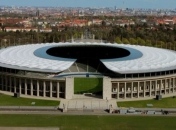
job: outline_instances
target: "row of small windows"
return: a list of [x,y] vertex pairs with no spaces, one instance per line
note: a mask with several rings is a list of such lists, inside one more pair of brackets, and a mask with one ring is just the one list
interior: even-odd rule
[[[29,71],[20,70],[7,68],[3,67],[0,67],[0,72],[9,73],[23,75],[24,75]],[[38,73],[40,73],[39,71]],[[41,74],[43,74],[42,72]]]
[[148,73],[144,73],[130,74],[122,74],[117,77],[118,78],[135,78],[148,77],[161,76],[173,74],[176,74],[176,70],[171,70],[167,71],[155,72]]
[[[128,74],[121,74],[115,75],[117,76],[113,78],[137,78],[141,77],[139,78],[144,77],[148,77],[159,76],[172,74],[176,74],[176,70],[169,70],[167,71],[156,72],[146,73],[142,73]],[[12,69],[1,67],[0,67],[0,72],[11,73],[15,74],[26,75],[24,74],[28,72],[26,71],[14,69]]]

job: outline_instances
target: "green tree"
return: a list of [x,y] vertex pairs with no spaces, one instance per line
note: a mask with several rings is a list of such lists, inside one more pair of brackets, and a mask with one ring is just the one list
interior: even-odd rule
[[129,43],[128,39],[124,38],[123,37],[122,42],[125,44],[129,44]]
[[165,43],[162,41],[158,41],[157,43],[157,47],[164,48],[165,47]]
[[102,26],[106,26],[106,23],[103,19],[102,24]]
[[152,40],[146,40],[145,44],[146,42],[146,46],[152,46],[151,41]]
[[139,37],[137,39],[138,45],[145,45],[145,41]]
[[122,43],[122,42],[119,37],[116,37],[115,40],[116,43]]
[[134,44],[133,45],[137,44],[137,42],[134,38],[130,38],[129,40],[130,44]]

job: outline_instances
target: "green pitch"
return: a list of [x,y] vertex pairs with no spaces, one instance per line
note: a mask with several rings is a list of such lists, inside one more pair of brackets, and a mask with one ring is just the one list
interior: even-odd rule
[[75,78],[74,81],[74,93],[76,94],[91,93],[97,94],[102,93],[103,79],[101,78]]

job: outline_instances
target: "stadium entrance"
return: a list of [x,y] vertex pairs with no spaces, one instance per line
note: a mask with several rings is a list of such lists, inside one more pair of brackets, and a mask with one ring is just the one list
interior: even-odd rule
[[74,78],[74,97],[77,98],[81,97],[82,99],[82,97],[89,98],[89,97],[92,98],[90,97],[97,98],[102,98],[103,82],[103,78]]

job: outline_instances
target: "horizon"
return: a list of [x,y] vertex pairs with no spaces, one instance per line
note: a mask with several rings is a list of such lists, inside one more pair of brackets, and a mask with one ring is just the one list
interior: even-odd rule
[[142,8],[147,9],[145,8],[152,9],[175,9],[176,7],[176,0],[167,0],[169,1],[163,0],[133,0],[129,1],[125,0],[71,0],[73,1],[69,0],[42,0],[42,3],[41,0],[29,0],[31,1],[25,0],[4,0],[6,1],[1,1],[0,6],[23,6],[32,7],[83,7],[83,8],[87,7],[102,8],[107,7],[126,8]]

